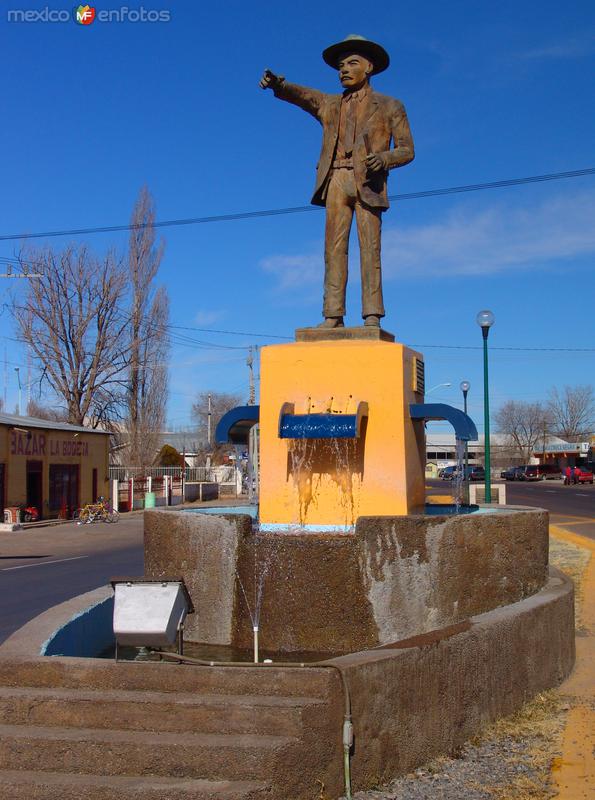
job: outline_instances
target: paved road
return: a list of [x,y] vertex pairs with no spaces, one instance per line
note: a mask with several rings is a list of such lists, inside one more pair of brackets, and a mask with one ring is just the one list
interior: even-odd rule
[[[595,539],[595,486],[588,484],[573,486],[564,486],[561,481],[516,482],[506,482],[507,503],[542,507],[549,511],[551,522],[565,527],[587,537]],[[432,494],[450,494],[450,485],[448,481],[432,480],[427,482]]]
[[0,642],[29,620],[50,607],[77,595],[106,584],[112,577],[124,575],[143,575],[142,515],[133,514],[114,525],[99,524],[79,526],[71,523],[55,527],[47,527],[11,533],[0,533]]
[[507,502],[530,505],[538,505],[550,511],[550,519],[553,524],[560,525],[577,533],[595,540],[595,486],[588,484],[573,486],[565,486],[559,481],[546,481],[544,482],[508,482],[507,487]]

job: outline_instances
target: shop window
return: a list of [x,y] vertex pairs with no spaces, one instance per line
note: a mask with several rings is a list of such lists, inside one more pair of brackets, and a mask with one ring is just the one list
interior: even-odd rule
[[79,505],[79,469],[78,465],[63,465],[50,465],[49,470],[49,501],[50,511],[57,514],[62,517],[70,518]]

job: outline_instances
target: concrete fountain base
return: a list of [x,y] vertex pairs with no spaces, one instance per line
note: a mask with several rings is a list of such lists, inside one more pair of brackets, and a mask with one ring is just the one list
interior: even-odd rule
[[[349,697],[355,737],[351,758],[352,790],[366,789],[457,749],[488,722],[515,711],[533,695],[562,682],[574,664],[574,585],[555,569],[547,573],[547,513],[509,508],[504,512],[463,517],[361,518],[352,536],[253,535],[249,517],[217,517],[179,512],[145,512],[147,575],[183,574],[196,609],[186,630],[196,641],[249,646],[251,625],[246,605],[264,574],[261,626],[263,646],[278,650],[271,665],[196,666],[156,662],[119,662],[95,657],[110,644],[113,598],[110,586],[75,598],[36,618],[0,646],[0,795],[15,800],[163,800],[309,800],[322,794],[334,800],[344,793],[342,732],[345,697]],[[282,651],[298,649],[353,652],[302,666],[282,665]]]
[[145,573],[153,579],[181,574],[187,586],[196,610],[186,621],[187,640],[249,649],[252,642],[252,616],[258,616],[261,649],[276,652],[350,653],[383,645],[463,622],[472,616],[527,598],[542,589],[547,577],[548,549],[548,515],[540,509],[509,507],[499,512],[452,516],[360,517],[352,535],[253,533],[251,518],[240,515],[213,516],[200,513],[145,511]]
[[[93,638],[93,614],[105,617],[105,604],[112,604],[111,589],[106,587],[62,604],[33,620],[0,647],[0,796],[20,800],[120,800],[124,797],[151,800],[271,800],[308,800],[319,795],[323,783],[326,797],[337,799],[344,791],[341,743],[343,688],[337,669],[316,665],[293,669],[277,663],[269,666],[200,667],[73,657],[52,644],[80,641],[80,631],[86,630],[86,647]],[[348,655],[325,662],[343,670],[350,693],[355,739],[351,761],[352,789],[362,790],[409,771],[436,756],[451,753],[488,722],[518,709],[531,696],[561,682],[570,672],[574,659],[573,587],[570,581],[553,569],[545,586],[533,596],[446,627],[381,648]],[[58,654],[53,657],[39,656],[43,646]]]

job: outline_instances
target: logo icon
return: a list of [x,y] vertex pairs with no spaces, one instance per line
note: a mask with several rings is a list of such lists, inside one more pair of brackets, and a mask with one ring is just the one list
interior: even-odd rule
[[95,7],[92,7],[88,5],[79,5],[75,10],[75,20],[78,24],[85,25],[90,25],[94,21],[96,13]]

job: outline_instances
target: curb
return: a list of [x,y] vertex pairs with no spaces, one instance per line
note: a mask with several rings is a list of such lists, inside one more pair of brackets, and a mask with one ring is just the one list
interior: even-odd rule
[[561,685],[558,691],[572,699],[572,707],[568,714],[564,731],[561,756],[552,762],[552,776],[557,786],[559,800],[589,800],[595,791],[595,761],[593,757],[595,746],[595,697],[592,665],[595,660],[595,541],[555,525],[550,525],[550,536],[589,551],[592,555],[583,573],[582,596],[582,630],[576,641],[576,663],[572,674]]

